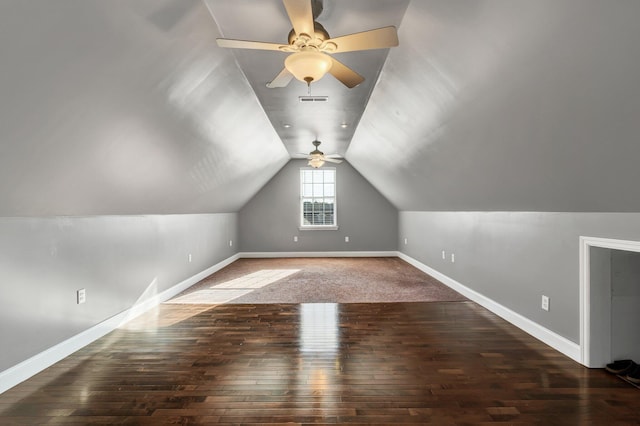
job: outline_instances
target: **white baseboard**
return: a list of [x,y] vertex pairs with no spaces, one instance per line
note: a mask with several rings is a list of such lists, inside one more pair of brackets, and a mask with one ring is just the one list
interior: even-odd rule
[[236,254],[150,298],[137,303],[129,309],[109,318],[94,326],[6,370],[0,372],[0,394],[47,368],[87,345],[102,337],[121,326],[128,321],[153,308],[183,291],[189,287],[238,259],[240,255]]
[[136,304],[130,308],[0,373],[0,394],[38,373],[119,327],[130,320],[178,294],[189,287],[240,258],[314,257],[398,257],[433,277],[526,332],[572,359],[580,362],[581,351],[579,345],[551,331],[473,290],[401,252],[393,251],[338,251],[336,252],[244,252],[238,253],[179,283],[153,297]]
[[398,252],[398,257],[437,279],[458,292],[531,335],[541,341],[574,360],[580,363],[581,355],[580,345],[573,342],[529,319],[509,309],[479,293],[467,287],[453,279],[435,270],[413,258],[401,252]]
[[307,257],[398,257],[398,251],[328,251],[326,252],[239,252],[239,258],[289,258],[296,257],[294,258]]

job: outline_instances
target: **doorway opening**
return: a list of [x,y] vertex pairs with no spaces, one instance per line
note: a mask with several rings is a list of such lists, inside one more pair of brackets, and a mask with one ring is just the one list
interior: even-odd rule
[[640,335],[637,331],[640,324],[640,242],[590,237],[580,237],[580,337],[581,363],[587,367],[602,368],[608,363],[620,359],[633,359],[640,363]]

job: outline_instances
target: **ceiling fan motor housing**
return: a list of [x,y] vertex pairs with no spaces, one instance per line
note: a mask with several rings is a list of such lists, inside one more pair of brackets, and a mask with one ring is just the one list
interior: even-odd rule
[[315,150],[310,153],[310,155],[317,154],[323,155],[323,152],[319,151],[319,146],[321,143],[321,141],[316,140],[312,142],[313,146],[314,144]]
[[[297,35],[294,29],[291,29],[288,36],[288,41],[289,45],[298,45],[298,47],[302,47],[310,45],[318,47],[323,42],[331,38],[325,28],[320,24],[314,20],[314,34],[307,34],[308,38],[303,35]],[[299,45],[302,43],[304,45]]]

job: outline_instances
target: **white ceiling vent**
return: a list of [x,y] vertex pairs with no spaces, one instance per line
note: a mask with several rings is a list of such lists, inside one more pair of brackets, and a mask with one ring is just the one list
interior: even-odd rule
[[328,102],[328,96],[299,96],[299,101],[302,102]]

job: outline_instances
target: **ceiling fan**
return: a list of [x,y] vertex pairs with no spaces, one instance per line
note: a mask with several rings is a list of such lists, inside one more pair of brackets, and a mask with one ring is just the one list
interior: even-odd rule
[[332,39],[322,25],[315,21],[314,7],[318,2],[314,0],[283,0],[284,6],[293,27],[288,36],[288,45],[275,43],[218,38],[217,43],[220,47],[265,50],[270,50],[291,53],[284,61],[285,68],[266,86],[270,88],[285,87],[294,77],[310,86],[311,82],[319,80],[328,72],[350,89],[364,81],[364,77],[331,56],[330,54],[356,51],[387,48],[397,46],[399,42],[395,26],[390,26],[338,37]]
[[330,154],[326,155],[321,151],[319,149],[320,141],[315,140],[311,143],[314,145],[315,149],[308,154],[299,154],[301,155],[305,155],[308,160],[308,165],[314,168],[318,168],[322,166],[326,162],[334,163],[338,164],[342,162],[341,156],[334,154]]

